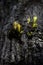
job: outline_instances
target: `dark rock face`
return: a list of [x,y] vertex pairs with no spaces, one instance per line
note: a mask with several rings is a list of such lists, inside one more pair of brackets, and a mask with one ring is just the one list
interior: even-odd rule
[[[42,38],[43,34],[43,2],[39,2],[34,0],[34,2],[33,2],[29,0],[24,0],[26,1],[20,0],[22,1],[18,0],[13,0],[15,1],[9,0],[10,1],[4,0],[5,1],[1,0],[0,5],[0,10],[1,8],[0,12],[1,10],[0,14],[1,18],[0,16],[1,19],[0,24],[0,64],[2,65],[6,65],[11,64],[9,65],[14,64],[22,64],[37,65],[43,65],[43,36]],[[36,33],[35,36],[34,36],[30,39],[29,40],[27,35],[26,37],[26,33],[23,33],[20,39],[24,42],[19,42],[16,40],[15,39],[9,40],[9,38],[7,37],[9,29],[11,29],[12,24],[14,21],[15,20],[19,21],[23,26],[24,24],[24,30],[27,31],[29,30],[26,28],[27,25],[25,21],[26,21],[28,16],[32,17],[31,18],[32,20],[32,18],[35,14],[38,18],[38,27],[39,33],[40,33],[42,34],[38,36],[38,32],[36,36]]]

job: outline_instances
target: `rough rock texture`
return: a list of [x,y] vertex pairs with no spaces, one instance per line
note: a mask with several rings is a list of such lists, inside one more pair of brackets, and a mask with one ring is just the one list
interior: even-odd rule
[[32,17],[35,15],[39,16],[38,17],[38,29],[40,34],[40,30],[43,37],[43,1],[39,1],[41,2],[37,1],[37,2],[34,0],[33,1],[29,0],[24,0],[26,1],[22,0],[17,0],[19,1],[15,0],[14,1],[10,0],[3,0],[5,1],[1,0],[0,3],[0,20],[1,18],[0,25],[0,64],[3,65],[4,64],[5,65],[13,63],[14,64],[22,64],[37,65],[43,65],[43,39],[39,38],[42,36],[38,36],[38,32],[37,35],[32,37],[32,39],[28,39],[28,38],[25,33],[23,35],[22,33],[21,39],[24,43],[23,44],[19,43],[18,42],[18,41],[14,40],[16,39],[13,39],[10,41],[7,36],[8,31],[11,27],[11,24],[15,21],[13,20],[17,20],[21,22],[22,25],[23,23],[25,31],[29,30],[25,27],[27,26],[25,22],[28,16],[30,16],[32,20]]

